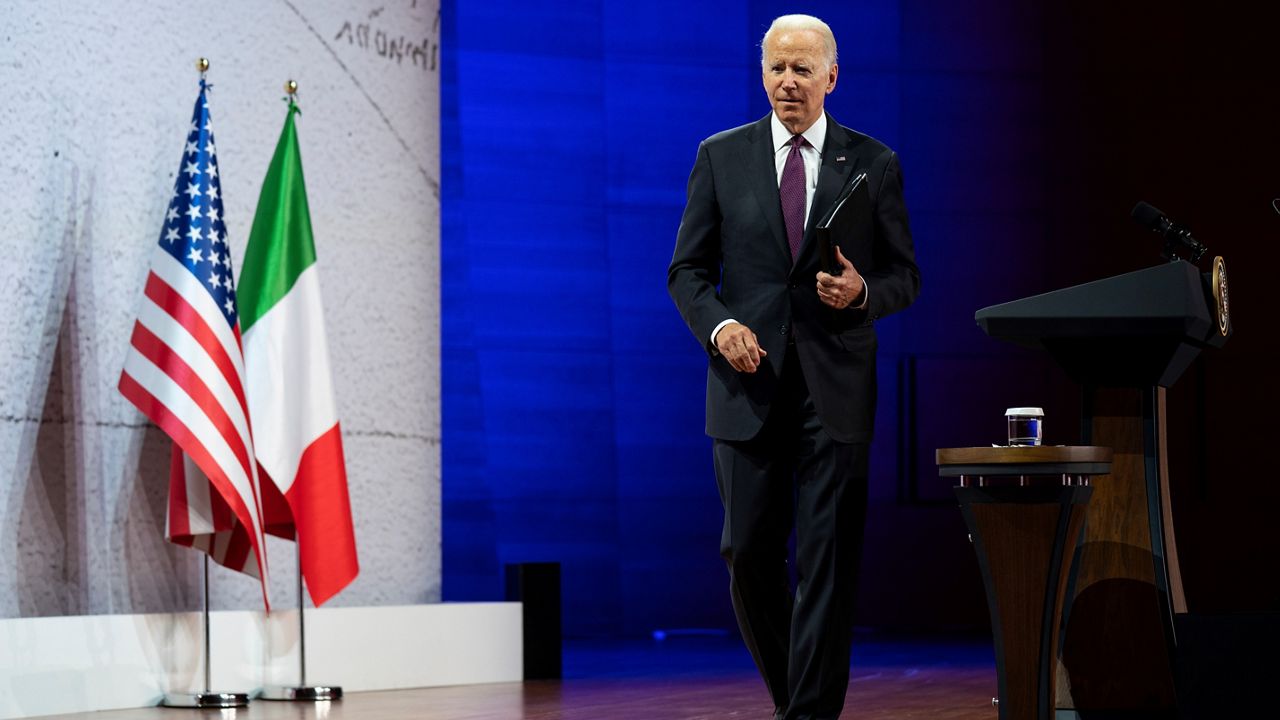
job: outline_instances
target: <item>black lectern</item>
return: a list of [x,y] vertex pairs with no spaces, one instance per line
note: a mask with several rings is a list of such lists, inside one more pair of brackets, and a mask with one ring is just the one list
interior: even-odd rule
[[1202,274],[1195,265],[1180,261],[982,309],[975,316],[980,327],[992,337],[1044,349],[1084,388],[1081,443],[1113,447],[1112,474],[1095,480],[1088,522],[1076,551],[1077,576],[1063,613],[1057,708],[1076,711],[1080,717],[1173,718],[1177,710],[1174,688],[1175,614],[1186,612],[1170,505],[1165,419],[1165,389],[1173,384],[1204,348],[1221,346],[1231,335],[1224,263],[1216,257],[1213,272]]

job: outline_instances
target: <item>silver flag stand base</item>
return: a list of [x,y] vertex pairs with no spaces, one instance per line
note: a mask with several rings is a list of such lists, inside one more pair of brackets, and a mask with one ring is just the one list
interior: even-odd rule
[[208,691],[196,692],[166,693],[161,704],[166,707],[183,708],[235,708],[248,706],[250,697],[245,693],[229,693]]
[[264,700],[297,701],[330,701],[343,699],[343,689],[338,686],[269,686],[262,689],[258,698]]

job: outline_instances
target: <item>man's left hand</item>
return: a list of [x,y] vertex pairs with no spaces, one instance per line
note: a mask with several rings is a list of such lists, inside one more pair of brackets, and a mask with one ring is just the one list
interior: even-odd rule
[[817,292],[820,299],[823,303],[836,309],[843,309],[860,300],[865,290],[865,285],[862,277],[849,260],[845,258],[837,246],[836,251],[836,258],[844,270],[839,276],[832,275],[822,271],[817,273]]

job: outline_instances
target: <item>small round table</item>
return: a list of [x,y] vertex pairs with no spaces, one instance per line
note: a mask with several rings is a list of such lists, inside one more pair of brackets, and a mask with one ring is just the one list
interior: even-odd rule
[[970,532],[987,593],[998,672],[998,704],[1000,720],[1052,720],[1055,713],[1055,686],[1059,631],[1064,599],[1074,576],[1073,555],[1084,528],[1088,500],[1092,493],[1089,477],[1110,473],[1112,449],[1092,446],[1039,446],[1031,447],[981,447],[937,449],[936,458],[941,476],[958,478],[956,495]]

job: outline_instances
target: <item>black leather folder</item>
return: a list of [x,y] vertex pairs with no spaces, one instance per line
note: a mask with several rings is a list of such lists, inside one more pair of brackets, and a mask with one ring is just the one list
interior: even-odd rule
[[850,249],[856,242],[858,233],[863,232],[870,227],[871,206],[866,175],[864,171],[855,176],[844,188],[831,207],[816,227],[819,254],[822,269],[832,275],[840,275],[842,267],[836,258],[835,248],[839,246],[846,259],[851,257]]

